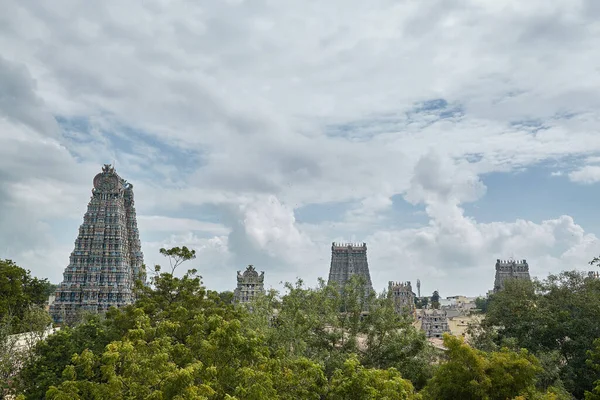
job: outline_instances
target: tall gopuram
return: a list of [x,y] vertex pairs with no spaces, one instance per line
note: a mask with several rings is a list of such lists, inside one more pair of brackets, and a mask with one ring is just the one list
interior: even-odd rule
[[502,260],[498,259],[495,266],[496,272],[493,292],[495,293],[503,289],[506,280],[515,279],[521,279],[530,280],[529,267],[526,260]]
[[332,253],[328,284],[336,282],[341,291],[351,276],[356,275],[362,276],[365,281],[365,293],[373,291],[367,258],[367,247],[366,243],[359,244],[347,243],[337,243],[333,242],[331,247]]
[[138,230],[134,205],[133,185],[121,178],[110,164],[105,164],[101,172],[94,177],[92,195],[75,243],[74,251],[70,254],[70,261],[63,274],[63,280],[57,289],[55,301],[50,307],[50,313],[56,323],[73,323],[82,311],[96,313],[105,312],[110,306],[120,307],[134,302],[134,288],[135,280],[139,279],[145,282],[146,276]]
[[250,302],[256,298],[260,294],[264,293],[264,271],[262,271],[260,276],[253,266],[254,265],[249,265],[243,273],[240,271],[237,272],[237,287],[234,292],[234,303],[245,303]]

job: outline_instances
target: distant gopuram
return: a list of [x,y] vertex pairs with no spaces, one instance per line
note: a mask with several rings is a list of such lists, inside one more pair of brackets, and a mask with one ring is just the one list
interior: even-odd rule
[[523,279],[530,280],[529,267],[526,260],[507,260],[507,261],[498,259],[495,266],[496,270],[494,286],[494,293],[495,293],[503,289],[506,280],[513,279]]
[[239,270],[237,273],[237,287],[234,292],[234,303],[245,303],[250,302],[256,298],[260,294],[264,293],[264,271],[259,275],[253,266],[254,265],[249,265],[246,269],[243,274]]
[[137,278],[145,282],[146,276],[137,225],[132,186],[119,176],[110,164],[105,164],[101,172],[94,177],[92,195],[75,243],[74,251],[70,254],[70,262],[63,274],[63,279],[55,294],[56,298],[49,311],[55,322],[68,324],[76,320],[80,312],[85,311],[95,313],[105,312],[111,306],[120,307],[134,302],[134,285]]
[[401,315],[409,315],[414,316],[415,314],[414,292],[412,290],[411,281],[403,282],[398,282],[388,281],[388,291],[392,299],[394,306],[395,312]]
[[332,255],[328,284],[335,282],[341,290],[352,275],[358,275],[363,277],[365,281],[365,292],[373,291],[367,258],[367,247],[366,243],[359,244],[345,243],[332,243]]
[[424,331],[427,338],[442,338],[444,333],[449,333],[450,331],[448,319],[446,310],[427,309],[422,310],[418,318],[421,322],[421,330]]

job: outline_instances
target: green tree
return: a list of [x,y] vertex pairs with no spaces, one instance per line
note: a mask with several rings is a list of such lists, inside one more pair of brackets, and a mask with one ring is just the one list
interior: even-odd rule
[[[254,399],[271,398],[277,399],[318,398],[327,385],[321,366],[301,357],[286,357],[284,353],[272,353],[263,336],[249,329],[242,321],[249,314],[223,301],[218,293],[205,290],[195,270],[190,270],[180,278],[168,273],[160,273],[160,268],[156,268],[157,273],[152,279],[152,286],[139,288],[137,304],[119,310],[113,310],[106,318],[119,330],[127,328],[121,338],[111,341],[102,351],[86,349],[76,355],[64,369],[61,381],[49,387],[45,396],[50,399],[64,399],[113,398],[117,399],[224,398]],[[168,256],[181,256],[180,252],[171,252]]]
[[387,294],[373,301],[369,313],[365,318],[366,338],[365,348],[361,352],[360,361],[367,367],[382,369],[395,368],[401,373],[403,377],[410,380],[417,389],[421,389],[432,375],[434,369],[433,365],[436,358],[436,354],[433,348],[429,345],[423,332],[416,329],[413,325],[414,321],[412,315],[404,315],[396,313],[391,293]]
[[592,390],[585,392],[585,400],[600,400],[600,337],[594,341],[592,349],[587,352],[588,357],[587,361],[587,365],[597,372],[597,380],[595,380],[593,384],[594,386]]
[[20,393],[30,400],[45,399],[45,394],[49,387],[53,385],[57,386],[64,381],[63,372],[70,363],[74,354],[78,354],[87,349],[97,354],[101,353],[110,342],[121,337],[121,333],[114,326],[110,314],[106,319],[99,315],[87,316],[85,320],[73,327],[64,327],[59,331],[50,336],[45,340],[40,342],[34,347],[32,357],[26,361],[18,377],[17,386]]
[[415,305],[417,309],[426,309],[428,305],[429,299],[428,297],[422,297],[420,298],[416,298],[415,301]]
[[417,399],[414,389],[410,381],[403,379],[400,373],[393,368],[384,370],[380,369],[372,369],[366,368],[360,364],[357,357],[353,355],[344,362],[343,366],[335,371],[330,381],[330,387],[326,398],[333,400],[345,400],[349,399],[358,400],[395,399]]
[[48,296],[53,286],[45,279],[40,279],[32,277],[30,271],[24,269],[20,267],[11,260],[0,260],[0,320],[4,319],[9,315],[16,320],[11,325],[14,330],[12,333],[18,333],[22,332],[21,328],[18,322],[22,319],[27,310],[32,306],[37,306],[42,307],[47,302]]
[[484,314],[487,312],[489,301],[490,303],[490,298],[477,297],[475,300],[475,304],[477,309],[482,313]]
[[[572,271],[550,276],[542,282],[531,282],[520,280],[513,280],[506,282],[504,289],[494,296],[482,325],[482,334],[493,340],[497,346],[512,342],[514,346],[527,349],[542,358],[549,352],[556,352],[554,364],[559,367],[559,379],[551,385],[558,387],[563,386],[577,398],[582,398],[585,391],[593,390],[597,374],[586,362],[588,357],[587,351],[593,348],[593,340],[600,337],[600,280],[587,278],[583,273]],[[473,343],[490,343],[476,338]]]
[[453,399],[476,400],[480,399],[499,400],[511,399],[519,395],[535,392],[536,375],[541,371],[537,359],[525,350],[514,352],[506,349],[496,352],[486,353],[475,349],[464,343],[463,339],[444,334],[444,344],[447,349],[447,361],[440,366],[423,391],[423,398],[428,399]]
[[[48,333],[48,329],[51,325],[51,318],[45,310],[31,305],[24,313],[23,317],[19,320],[15,319],[8,315],[0,322],[0,398],[4,398],[3,395],[14,394],[17,384],[16,379],[18,372],[22,365],[32,358],[33,354],[33,350],[37,343],[44,339]],[[16,328],[11,325],[17,321],[19,326]],[[24,333],[16,334],[12,333],[20,330]]]
[[439,299],[440,301],[440,296],[437,290],[435,291],[434,291],[431,297],[431,304],[433,309],[439,309],[440,305]]

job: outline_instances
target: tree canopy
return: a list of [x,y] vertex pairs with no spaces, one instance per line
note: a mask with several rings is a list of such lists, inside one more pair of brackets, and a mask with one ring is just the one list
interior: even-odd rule
[[195,259],[195,252],[184,247],[160,250],[170,260],[167,272],[157,265],[148,285],[136,284],[137,302],[120,309],[113,308],[103,315],[87,315],[77,324],[63,329],[37,344],[29,355],[21,360],[18,374],[12,369],[3,389],[24,399],[294,399],[441,399],[543,399],[600,398],[600,345],[598,321],[600,306],[598,283],[573,272],[552,276],[543,282],[507,282],[505,289],[487,300],[487,314],[481,327],[473,332],[470,341],[448,335],[444,337],[445,352],[432,347],[410,318],[396,313],[391,293],[365,295],[363,282],[354,278],[341,290],[320,280],[315,287],[308,287],[301,281],[286,284],[284,294],[271,290],[248,305],[233,304],[231,292],[218,293],[205,288],[196,269],[176,274],[176,268]]
[[55,287],[45,279],[39,279],[31,276],[30,271],[23,269],[11,260],[0,260],[0,320],[4,320],[8,318],[12,319],[11,324],[13,328],[13,333],[18,333],[23,330],[19,323],[23,318],[29,308],[33,306],[42,307],[47,301],[50,294],[54,291]]

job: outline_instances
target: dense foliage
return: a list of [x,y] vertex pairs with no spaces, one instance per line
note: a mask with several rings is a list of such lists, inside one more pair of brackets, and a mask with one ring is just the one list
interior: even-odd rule
[[232,292],[217,293],[206,289],[193,268],[180,277],[174,275],[176,266],[195,257],[195,253],[185,247],[160,251],[170,260],[169,272],[162,272],[158,266],[149,286],[137,285],[138,302],[121,309],[112,309],[103,316],[87,316],[75,326],[65,328],[39,343],[7,386],[24,399],[355,399],[567,399],[576,398],[600,399],[600,339],[597,322],[600,308],[599,283],[573,273],[566,273],[543,282],[510,284],[487,304],[487,315],[481,327],[474,329],[471,344],[452,336],[444,337],[445,352],[434,349],[408,319],[395,314],[392,300],[385,295],[364,299],[361,282],[354,279],[341,291],[320,281],[316,288],[307,288],[302,281],[286,285],[286,293],[269,292],[247,307],[231,305]]
[[582,273],[572,271],[550,276],[542,282],[512,281],[508,282],[503,290],[493,296],[489,302],[485,318],[473,341],[474,345],[483,350],[492,350],[501,346],[508,346],[514,349],[524,348],[536,355],[543,364],[545,373],[540,382],[542,386],[555,385],[563,387],[577,398],[583,398],[586,391],[598,390],[598,370],[594,368],[590,361],[590,352],[595,352],[594,341],[600,337],[600,280],[589,278]]
[[29,309],[33,306],[42,307],[47,301],[49,295],[55,290],[54,286],[45,279],[41,280],[31,276],[30,272],[20,267],[10,260],[0,260],[0,322],[9,323],[14,333],[24,332],[27,327],[21,326],[21,322]]

